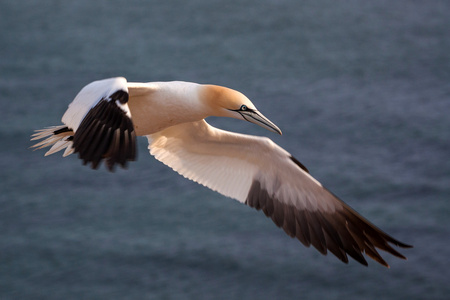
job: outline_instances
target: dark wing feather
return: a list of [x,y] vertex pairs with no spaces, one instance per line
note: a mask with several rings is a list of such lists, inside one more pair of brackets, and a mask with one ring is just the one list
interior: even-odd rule
[[259,181],[255,180],[250,189],[246,202],[246,204],[264,212],[266,216],[270,217],[278,227],[282,227],[287,234],[292,237],[296,237],[306,246],[312,245],[321,253],[326,255],[328,250],[346,264],[348,261],[347,255],[364,265],[368,265],[362,253],[364,253],[384,266],[389,267],[382,257],[374,248],[378,248],[404,259],[405,257],[391,247],[388,243],[405,248],[412,247],[396,240],[379,229],[364,218],[346,204],[325,189],[324,192],[329,193],[340,204],[334,212],[324,212],[319,209],[312,211],[305,208],[299,209],[290,204],[283,203],[268,193],[264,188]]
[[128,100],[128,94],[122,91],[115,93],[108,99],[103,98],[89,111],[74,134],[73,143],[74,152],[79,154],[79,158],[82,159],[84,164],[91,163],[92,168],[97,168],[100,162],[104,159],[107,167],[112,172],[116,163],[125,168],[128,161],[136,160],[136,138],[134,128],[132,121],[127,115],[116,103],[116,101],[122,102]]

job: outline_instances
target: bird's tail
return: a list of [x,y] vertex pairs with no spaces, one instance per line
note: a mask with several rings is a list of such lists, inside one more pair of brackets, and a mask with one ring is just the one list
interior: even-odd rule
[[52,146],[44,155],[47,156],[62,150],[65,149],[63,156],[68,156],[74,152],[73,143],[73,138],[74,132],[65,125],[58,126],[54,126],[48,127],[44,129],[38,130],[31,136],[31,141],[44,139],[29,148],[34,148],[34,150],[41,149],[47,147]]

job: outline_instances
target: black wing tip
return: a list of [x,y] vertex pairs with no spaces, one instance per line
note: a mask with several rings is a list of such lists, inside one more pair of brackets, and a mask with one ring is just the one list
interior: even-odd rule
[[398,247],[407,249],[411,248],[415,248],[413,247],[415,246],[407,244],[397,241],[393,242],[390,242],[394,245]]
[[348,256],[365,266],[369,265],[365,257],[365,255],[387,268],[390,268],[389,264],[385,261],[375,248],[385,251],[401,259],[407,258],[391,247],[389,243],[402,248],[411,248],[412,246],[396,240],[379,229],[356,212],[344,203],[343,209],[338,213],[329,214],[318,211],[314,212],[296,209],[294,206],[280,202],[267,192],[258,180],[254,180],[250,188],[245,204],[258,210],[262,210],[267,217],[271,218],[274,223],[281,228],[290,236],[297,239],[308,248],[312,244],[321,254],[325,255],[330,252],[344,263],[348,264]]
[[[136,159],[136,136],[131,118],[114,102],[103,98],[99,103],[90,110],[79,126],[74,135],[73,144],[74,152],[78,153],[80,159],[82,159],[84,165],[91,163],[91,169],[97,169],[101,161],[105,159],[105,166],[110,172],[114,172],[115,165],[117,164],[123,168],[127,168],[127,162],[132,161]],[[122,101],[128,100],[128,94],[123,91],[117,91],[111,96],[111,100]]]

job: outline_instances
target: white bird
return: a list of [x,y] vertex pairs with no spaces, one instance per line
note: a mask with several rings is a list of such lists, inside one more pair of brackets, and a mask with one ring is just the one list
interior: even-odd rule
[[32,140],[47,138],[31,147],[39,149],[52,145],[46,156],[65,149],[63,157],[75,152],[83,162],[97,168],[102,159],[111,172],[116,163],[123,167],[136,158],[136,135],[148,137],[150,154],[160,161],[187,178],[263,212],[290,236],[295,237],[307,247],[312,245],[324,255],[329,251],[344,262],[348,262],[347,254],[362,264],[367,265],[363,253],[385,266],[389,266],[375,248],[386,251],[402,259],[407,259],[388,244],[405,248],[412,247],[393,238],[372,224],[321,185],[298,160],[268,138],[234,133],[218,129],[208,124],[204,119],[209,116],[227,117],[249,121],[281,135],[280,129],[260,113],[249,99],[240,92],[225,87],[177,81],[169,82],[132,83],[121,77],[92,82],[81,90],[70,105],[62,118],[62,125],[39,130],[32,136]]

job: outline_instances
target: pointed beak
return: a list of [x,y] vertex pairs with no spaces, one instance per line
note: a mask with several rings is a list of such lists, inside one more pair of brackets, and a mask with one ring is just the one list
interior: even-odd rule
[[280,129],[273,123],[258,111],[256,110],[249,110],[245,111],[239,111],[239,112],[246,121],[253,123],[262,127],[268,130],[279,134],[282,135],[282,133]]

